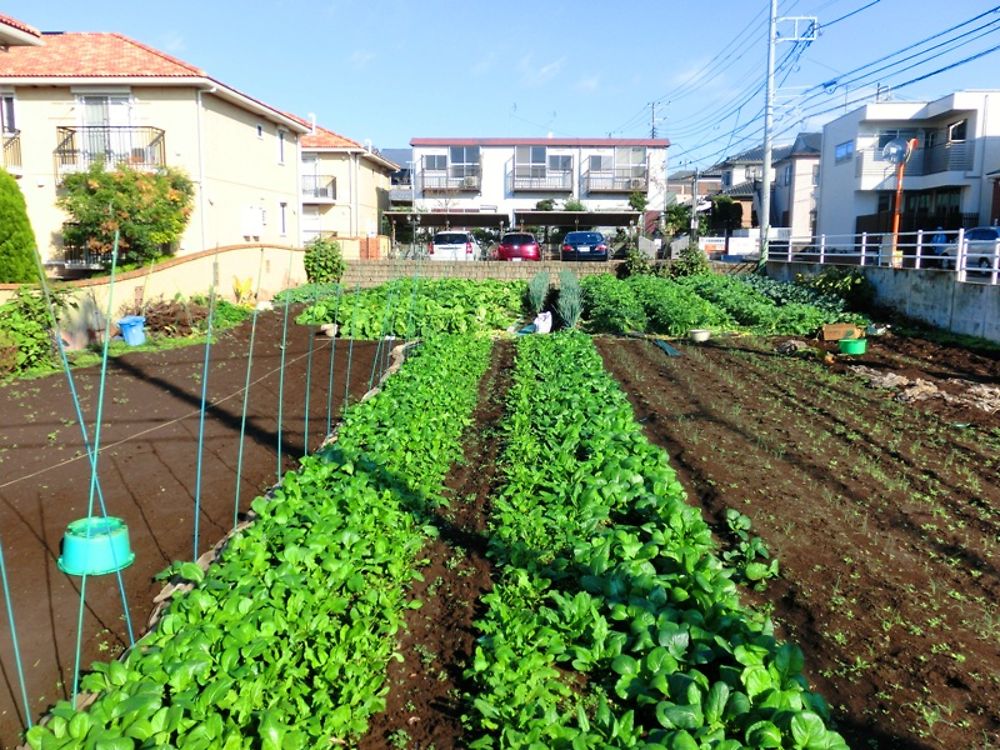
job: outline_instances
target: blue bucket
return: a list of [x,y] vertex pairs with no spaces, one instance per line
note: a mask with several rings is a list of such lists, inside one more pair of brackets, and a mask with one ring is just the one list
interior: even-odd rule
[[117,322],[124,340],[129,346],[137,346],[143,344],[146,339],[144,332],[144,328],[145,318],[141,316],[125,316]]
[[58,561],[58,568],[69,575],[100,575],[112,573],[127,567],[134,561],[135,555],[131,550],[128,529],[123,520],[117,517],[80,519],[69,524],[63,537],[62,554]]

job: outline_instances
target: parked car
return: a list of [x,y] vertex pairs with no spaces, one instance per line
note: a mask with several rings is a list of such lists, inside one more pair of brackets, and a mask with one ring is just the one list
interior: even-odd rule
[[464,231],[449,230],[436,233],[428,248],[428,255],[431,260],[444,261],[465,261],[480,260],[482,256],[482,251],[476,239],[470,232]]
[[[989,272],[993,269],[994,258],[998,250],[1000,239],[1000,227],[994,226],[967,229],[964,234],[965,270],[972,271]],[[957,240],[943,248],[940,255],[940,260],[942,268],[955,269],[958,252],[958,244]]]
[[606,238],[600,232],[588,231],[574,231],[566,235],[561,246],[561,260],[566,261],[607,261],[609,256],[609,249]]
[[496,259],[502,261],[539,261],[541,257],[540,247],[535,237],[531,233],[512,232],[503,235],[496,251]]

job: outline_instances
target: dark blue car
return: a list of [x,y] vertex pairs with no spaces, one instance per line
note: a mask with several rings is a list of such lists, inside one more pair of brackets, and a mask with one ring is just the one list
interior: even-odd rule
[[564,239],[561,248],[561,260],[566,261],[607,261],[609,256],[609,248],[606,239],[602,233],[591,231],[575,231],[567,234]]

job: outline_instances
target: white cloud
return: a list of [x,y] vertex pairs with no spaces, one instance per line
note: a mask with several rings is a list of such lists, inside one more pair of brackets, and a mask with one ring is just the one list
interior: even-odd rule
[[350,63],[354,68],[359,69],[366,67],[377,56],[374,52],[363,50],[356,50],[349,58]]
[[535,66],[532,55],[528,55],[522,59],[519,65],[519,69],[521,73],[521,81],[523,85],[530,87],[535,87],[543,85],[554,78],[560,72],[566,61],[565,56],[539,66]]
[[171,30],[164,33],[161,37],[160,47],[168,53],[175,54],[183,52],[186,48],[185,40],[179,32]]
[[491,51],[486,55],[480,58],[470,69],[470,73],[474,76],[480,76],[490,71],[494,66],[496,59],[496,53]]
[[584,77],[577,82],[575,88],[579,91],[587,93],[592,93],[598,90],[600,86],[600,77],[596,75],[592,76]]

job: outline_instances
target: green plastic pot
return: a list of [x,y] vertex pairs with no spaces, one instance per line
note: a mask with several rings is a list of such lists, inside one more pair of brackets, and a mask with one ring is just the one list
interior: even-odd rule
[[849,355],[857,355],[864,354],[867,349],[867,340],[864,338],[856,339],[840,339],[838,343],[840,352]]
[[57,562],[60,570],[71,575],[102,575],[112,573],[127,567],[134,561],[135,555],[131,550],[128,529],[123,520],[115,517],[106,518],[86,518],[77,520],[69,524],[63,537],[62,554]]

